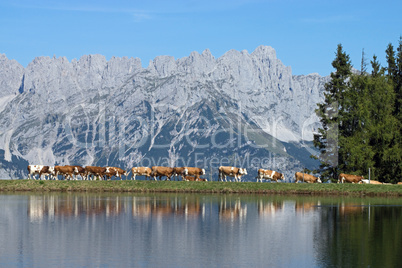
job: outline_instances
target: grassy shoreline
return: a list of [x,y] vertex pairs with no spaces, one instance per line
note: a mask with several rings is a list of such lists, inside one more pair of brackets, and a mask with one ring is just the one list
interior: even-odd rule
[[402,197],[402,185],[379,185],[357,184],[333,184],[281,183],[229,182],[196,182],[174,181],[146,181],[142,180],[132,181],[128,180],[100,181],[61,181],[17,180],[0,180],[0,191],[3,192],[99,192],[131,192],[154,193],[158,192],[165,193],[228,193],[251,194],[279,194],[302,195],[321,195],[344,196],[365,196]]

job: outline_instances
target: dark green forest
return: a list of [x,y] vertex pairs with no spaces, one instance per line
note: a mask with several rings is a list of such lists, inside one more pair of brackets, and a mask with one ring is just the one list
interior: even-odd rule
[[360,70],[354,69],[349,56],[343,49],[342,44],[338,45],[332,65],[335,70],[330,75],[331,80],[325,85],[324,102],[319,104],[316,110],[321,122],[322,126],[314,137],[314,146],[320,150],[319,159],[321,163],[320,168],[315,172],[320,172],[322,177],[336,181],[339,174],[344,173],[362,175],[367,178],[370,170],[371,178],[381,182],[394,183],[402,181],[402,152],[401,141],[402,121],[401,106],[402,98],[401,94],[402,80],[402,37],[400,37],[397,49],[390,42],[386,48],[386,66],[382,66],[374,54],[368,65],[363,49]]

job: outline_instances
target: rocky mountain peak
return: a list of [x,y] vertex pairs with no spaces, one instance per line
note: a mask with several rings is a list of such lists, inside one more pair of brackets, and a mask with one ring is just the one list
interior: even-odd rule
[[293,76],[290,66],[285,66],[276,56],[275,49],[267,46],[259,46],[252,52],[231,50],[216,59],[207,48],[201,53],[193,52],[188,56],[176,60],[171,56],[159,56],[150,62],[148,68],[142,68],[140,58],[112,57],[109,61],[103,55],[87,55],[69,62],[65,57],[37,57],[25,68],[0,53],[0,99],[3,108],[0,112],[0,150],[4,150],[4,161],[10,161],[15,156],[31,163],[44,164],[118,165],[128,168],[133,165],[160,164],[166,157],[168,165],[187,160],[186,165],[199,165],[207,168],[210,159],[243,159],[240,164],[254,169],[256,165],[246,161],[253,157],[260,159],[267,157],[278,161],[274,163],[261,163],[259,167],[280,169],[289,166],[289,174],[307,163],[308,152],[302,153],[305,141],[311,141],[312,133],[320,126],[314,111],[318,102],[322,101],[323,87],[328,78],[313,74],[302,76]]

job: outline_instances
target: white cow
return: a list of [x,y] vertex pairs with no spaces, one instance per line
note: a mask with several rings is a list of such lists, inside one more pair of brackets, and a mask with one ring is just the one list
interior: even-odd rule
[[27,170],[28,168],[28,175],[27,179],[35,179],[36,181],[35,175],[38,175],[40,180],[40,176],[39,176],[41,171],[44,166],[45,165],[28,165]]
[[240,168],[228,166],[220,166],[219,169],[219,177],[220,181],[224,181],[223,180],[227,181],[226,176],[234,177],[234,180],[237,181],[241,181],[241,176],[246,175],[247,175],[247,170],[244,168]]

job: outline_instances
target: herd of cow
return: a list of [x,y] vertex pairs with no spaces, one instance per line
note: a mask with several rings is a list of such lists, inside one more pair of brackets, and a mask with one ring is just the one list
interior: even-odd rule
[[[128,177],[129,172],[118,167],[76,166],[69,165],[61,166],[28,165],[28,179],[36,179],[35,174],[41,180],[44,175],[44,179],[49,179],[58,180],[59,176],[66,180],[77,180],[77,176],[80,176],[82,180],[92,180],[96,179],[105,180],[111,180],[113,176],[122,180],[122,175]],[[186,181],[207,181],[207,179],[199,177],[205,174],[205,169],[194,167],[173,167],[152,166],[151,168],[147,167],[133,167],[131,170],[131,180],[135,180],[137,176],[144,176],[148,179],[152,178],[161,180],[163,176],[168,180],[176,179]],[[232,177],[235,182],[240,182],[242,176],[247,175],[247,169],[228,166],[219,166],[219,181],[227,181],[227,177]],[[267,180],[276,181],[280,180],[285,181],[284,174],[271,170],[259,169],[257,173],[257,182],[262,182],[263,179]],[[322,183],[321,179],[312,175],[299,172],[295,172],[295,182]],[[351,175],[343,173],[339,175],[338,183],[363,183],[367,181],[361,176]]]

